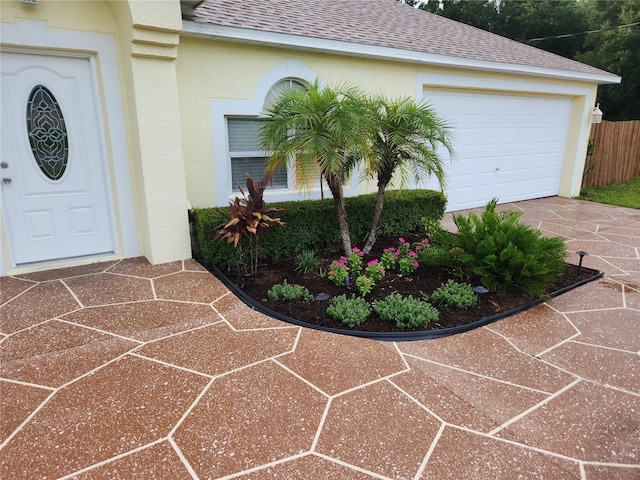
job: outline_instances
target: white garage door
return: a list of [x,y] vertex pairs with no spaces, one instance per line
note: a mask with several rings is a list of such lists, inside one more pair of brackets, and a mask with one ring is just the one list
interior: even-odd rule
[[497,197],[500,203],[557,195],[559,191],[568,133],[571,105],[571,99],[560,98],[506,95],[430,89],[424,89],[424,99],[453,127],[455,159],[447,168],[447,211],[483,206],[491,199]]

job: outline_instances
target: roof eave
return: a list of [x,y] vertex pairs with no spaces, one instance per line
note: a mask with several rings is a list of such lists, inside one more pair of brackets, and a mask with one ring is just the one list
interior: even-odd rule
[[216,25],[208,23],[183,20],[183,36],[242,43],[256,44],[300,50],[415,63],[434,66],[462,68],[491,72],[518,74],[602,84],[613,84],[620,83],[621,77],[611,74],[596,74],[524,65],[425,53],[416,51],[340,41],[236,27]]
[[204,0],[180,0],[181,8],[181,14],[188,16],[194,16],[194,10],[204,2]]

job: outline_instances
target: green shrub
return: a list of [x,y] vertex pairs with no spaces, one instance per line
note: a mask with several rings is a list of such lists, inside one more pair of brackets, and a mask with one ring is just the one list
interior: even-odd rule
[[268,299],[273,300],[279,299],[286,300],[293,300],[302,299],[308,302],[313,301],[313,297],[307,288],[303,286],[295,284],[288,284],[286,279],[282,284],[278,284],[274,285],[268,290],[267,295]]
[[[321,250],[333,245],[340,245],[341,242],[334,201],[326,199],[268,203],[269,207],[286,210],[281,214],[281,219],[287,226],[283,228],[265,230],[260,239],[260,258],[264,260],[283,258],[293,258],[304,249]],[[399,190],[387,192],[378,236],[396,236],[421,231],[421,217],[441,220],[447,201],[442,193],[429,190]],[[194,257],[206,264],[214,264],[221,268],[234,267],[237,256],[233,246],[219,241],[213,241],[217,231],[216,227],[228,220],[228,207],[218,209],[212,208],[195,209],[191,211],[194,246]],[[355,242],[361,241],[369,232],[375,204],[375,193],[345,199],[352,239]]]
[[358,326],[364,322],[371,312],[371,308],[367,302],[363,299],[352,296],[352,298],[347,298],[344,294],[333,298],[328,306],[326,311],[328,315],[335,319],[352,328]]
[[411,296],[403,297],[397,293],[392,293],[383,300],[376,301],[374,306],[375,310],[383,320],[390,321],[395,321],[396,326],[402,328],[414,328],[423,327],[439,318],[439,313],[437,309],[427,302],[416,299]]
[[515,288],[526,294],[543,296],[546,290],[556,277],[562,274],[566,254],[564,242],[561,238],[551,238],[542,236],[541,232],[519,221],[522,211],[508,211],[496,212],[497,198],[490,202],[480,217],[474,213],[470,213],[467,217],[454,214],[453,218],[459,232],[454,236],[442,231],[434,233],[434,242],[443,248],[439,251],[445,254],[439,260],[454,267],[460,275],[469,278],[476,278],[491,291],[502,293],[509,287]]
[[432,303],[438,304],[448,308],[464,309],[468,308],[476,303],[476,297],[470,284],[464,283],[460,283],[449,279],[447,282],[436,289],[429,298]]
[[311,249],[305,249],[296,256],[296,266],[295,270],[305,275],[310,273],[317,269],[319,265],[319,259],[316,255],[316,251]]
[[451,265],[451,261],[448,249],[444,246],[435,244],[431,244],[428,248],[421,249],[418,253],[418,261],[420,264],[431,265],[444,265],[449,266]]

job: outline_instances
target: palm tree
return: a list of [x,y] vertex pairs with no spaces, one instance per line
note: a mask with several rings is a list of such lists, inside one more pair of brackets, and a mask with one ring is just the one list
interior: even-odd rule
[[340,85],[334,88],[321,86],[317,80],[304,92],[297,89],[287,89],[280,94],[274,105],[267,110],[267,115],[261,128],[262,148],[271,155],[267,163],[267,170],[294,165],[296,174],[294,189],[308,191],[312,185],[313,180],[321,176],[326,182],[331,192],[336,205],[338,220],[343,247],[346,255],[351,254],[351,242],[348,222],[344,199],[343,184],[348,178],[352,164],[349,159],[361,157],[367,150],[366,135],[364,129],[364,122],[367,118],[364,102],[364,95],[358,88],[346,85]]
[[376,160],[372,169],[368,170],[370,178],[377,178],[377,194],[371,230],[368,235],[363,251],[368,254],[376,240],[383,208],[385,191],[395,174],[401,186],[406,184],[410,172],[415,175],[416,181],[420,181],[432,175],[436,177],[443,191],[445,184],[445,173],[442,160],[437,152],[439,145],[444,146],[452,158],[453,152],[451,143],[452,136],[446,123],[436,115],[435,111],[427,104],[418,102],[408,97],[390,100],[381,94],[368,101],[371,129],[369,136],[371,149]]

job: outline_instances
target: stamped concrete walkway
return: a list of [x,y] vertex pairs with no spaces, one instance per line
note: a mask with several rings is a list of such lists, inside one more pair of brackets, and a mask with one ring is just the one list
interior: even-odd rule
[[585,265],[606,271],[606,277],[521,314],[462,335],[436,340],[399,343],[385,343],[303,329],[268,318],[247,308],[193,260],[150,267],[144,258],[1,278],[0,479],[76,478],[81,479],[233,479],[640,479],[640,211],[556,198],[511,204],[525,212],[524,219],[548,233],[566,237],[569,251],[588,250]]

